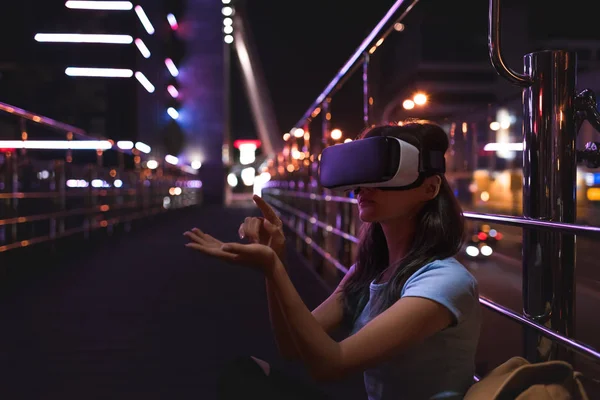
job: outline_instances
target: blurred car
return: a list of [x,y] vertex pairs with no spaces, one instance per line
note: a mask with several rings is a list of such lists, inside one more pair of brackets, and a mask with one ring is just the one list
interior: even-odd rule
[[476,227],[472,235],[468,240],[465,246],[465,252],[469,257],[474,258],[485,259],[492,255],[499,241],[502,240],[503,235],[498,230],[491,227],[487,224],[478,224]]

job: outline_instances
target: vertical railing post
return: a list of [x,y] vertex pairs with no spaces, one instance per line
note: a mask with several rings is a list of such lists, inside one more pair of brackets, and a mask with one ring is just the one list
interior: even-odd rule
[[[523,212],[525,217],[560,222],[574,223],[576,211],[576,158],[575,145],[576,137],[574,104],[576,77],[576,53],[564,51],[542,51],[525,55],[525,71],[532,79],[532,83],[523,93],[524,119]],[[574,331],[575,291],[574,280],[575,258],[575,235],[525,229],[523,235],[523,289],[524,311],[527,316],[569,337],[573,337]],[[557,357],[549,339],[545,339],[528,328],[525,332],[526,357],[534,362]]]
[[[525,217],[551,221],[571,223],[575,222],[576,206],[576,133],[575,116],[576,54],[568,51],[542,51],[528,54],[524,57],[525,67],[524,75],[516,73],[506,66],[502,58],[500,43],[500,0],[490,0],[488,41],[491,62],[499,74],[515,85],[523,87],[523,128],[524,134],[523,169],[523,213]],[[524,314],[539,323],[561,334],[574,337],[575,292],[574,279],[575,257],[575,235],[536,230],[524,229],[523,238],[523,300]],[[529,328],[524,328],[524,354],[532,363],[558,358],[557,346]]]
[[[10,174],[10,186],[12,194],[13,195],[10,201],[11,208],[10,213],[10,217],[14,218],[19,216],[19,200],[16,195],[21,191],[20,186],[19,172],[18,165],[18,151],[16,150],[11,153],[11,157],[7,161],[9,168]],[[18,240],[18,224],[10,224],[10,241],[14,241]]]
[[[331,98],[327,97],[321,105],[322,123],[321,149],[321,153],[328,145],[331,131],[331,117],[330,110]],[[318,201],[316,206],[318,207],[318,215],[315,217],[319,220],[327,222],[329,219],[329,215],[328,210],[330,206],[329,202]],[[327,251],[329,251],[328,240],[329,234],[322,229],[318,229],[320,234],[318,237],[319,240],[318,245]],[[321,260],[317,265],[317,271],[321,275],[327,266],[325,261]],[[319,187],[321,189],[317,194],[323,194],[327,192],[327,189]],[[318,157],[317,155],[317,162],[319,162]]]
[[369,53],[365,53],[363,57],[363,72],[362,76],[363,86],[363,115],[364,127],[366,128],[370,127],[371,123],[371,95],[369,85],[369,69],[370,57]]

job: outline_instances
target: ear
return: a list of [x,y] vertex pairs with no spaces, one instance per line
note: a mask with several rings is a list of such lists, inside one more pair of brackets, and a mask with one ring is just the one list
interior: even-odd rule
[[423,186],[427,199],[430,200],[434,199],[439,193],[441,186],[442,180],[439,175],[434,175],[424,179]]

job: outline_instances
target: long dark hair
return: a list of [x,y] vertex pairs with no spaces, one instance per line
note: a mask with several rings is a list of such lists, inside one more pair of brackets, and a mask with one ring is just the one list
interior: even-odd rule
[[[463,245],[464,221],[461,208],[445,177],[441,175],[441,186],[438,195],[424,205],[416,219],[416,228],[411,248],[395,270],[394,274],[380,294],[375,311],[380,312],[388,308],[399,299],[403,286],[407,279],[419,269],[428,263],[456,255]],[[362,223],[354,272],[343,287],[344,311],[344,321],[347,328],[352,326],[364,308],[369,299],[370,283],[375,279],[389,266],[387,242],[380,223]],[[409,122],[400,126],[381,126],[370,129],[362,134],[360,138],[379,136],[395,136],[410,141],[410,137],[422,143],[425,149],[445,152],[448,147],[448,138],[443,129],[435,124],[427,122]]]

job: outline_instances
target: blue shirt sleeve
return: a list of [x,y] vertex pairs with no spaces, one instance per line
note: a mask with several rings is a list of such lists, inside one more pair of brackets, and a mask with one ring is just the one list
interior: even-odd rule
[[435,261],[425,266],[413,274],[407,281],[403,289],[401,297],[420,297],[432,300],[446,307],[453,315],[457,323],[462,322],[465,318],[474,308],[479,306],[479,298],[477,281],[464,266],[454,259],[449,259]]

